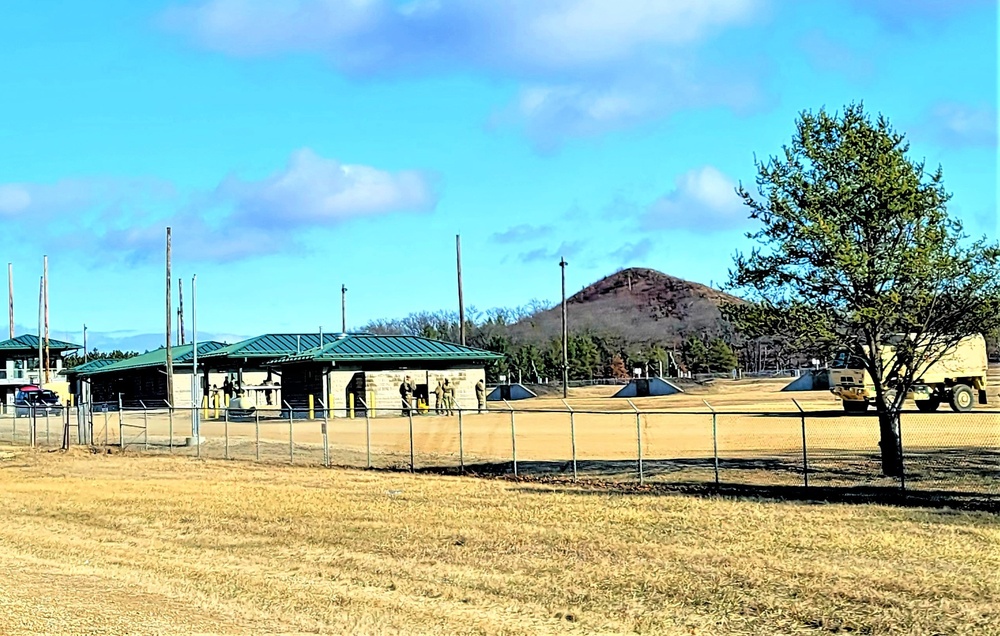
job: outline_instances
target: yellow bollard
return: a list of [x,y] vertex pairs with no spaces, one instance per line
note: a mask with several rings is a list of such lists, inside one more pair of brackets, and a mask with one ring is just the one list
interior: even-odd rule
[[202,411],[202,416],[204,419],[208,419],[208,395],[202,397],[201,403]]
[[226,395],[224,397],[224,403],[226,408],[229,408],[230,404],[230,396]]
[[313,420],[314,418],[314,396],[310,394],[308,397],[308,419]]
[[355,416],[355,396],[352,392],[348,397],[349,418],[354,420]]
[[333,395],[328,393],[326,403],[327,417],[329,418],[335,416],[333,409]]

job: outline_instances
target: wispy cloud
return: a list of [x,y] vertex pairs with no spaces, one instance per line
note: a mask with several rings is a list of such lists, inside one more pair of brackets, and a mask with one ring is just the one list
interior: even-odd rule
[[622,266],[631,265],[644,260],[648,257],[654,245],[652,239],[646,238],[639,241],[627,243],[611,253],[611,259]]
[[995,107],[984,105],[971,105],[952,102],[943,102],[935,105],[926,114],[922,122],[916,125],[917,134],[931,139],[936,142],[949,147],[996,147],[998,142],[997,113]]
[[404,3],[387,0],[303,0],[281,3],[246,0],[204,0],[193,5],[170,8],[162,17],[167,28],[186,35],[203,47],[237,56],[264,56],[297,53],[321,54],[337,71],[353,76],[476,71],[513,78],[521,84],[517,100],[495,113],[492,124],[520,126],[542,149],[551,149],[570,137],[595,135],[661,117],[684,107],[718,105],[740,108],[760,100],[749,68],[734,72],[698,63],[698,48],[717,33],[755,21],[765,0],[620,0],[611,4],[603,0],[468,2],[457,0],[414,0]]
[[857,13],[869,15],[887,30],[897,32],[910,31],[919,26],[940,27],[948,20],[969,11],[996,6],[995,0],[908,0],[904,3],[894,0],[850,0],[850,4]]
[[579,241],[568,241],[561,243],[559,247],[554,249],[548,248],[541,248],[535,249],[519,254],[517,258],[524,263],[529,263],[545,261],[557,262],[561,258],[572,258],[582,253],[586,241]]
[[62,231],[88,239],[89,251],[97,259],[113,253],[129,264],[157,257],[163,240],[163,226],[171,225],[178,229],[174,249],[180,257],[194,260],[226,262],[295,248],[304,232],[310,228],[331,227],[354,219],[397,213],[421,213],[435,208],[438,199],[433,176],[419,171],[387,171],[364,165],[347,164],[320,156],[307,148],[294,152],[285,167],[260,180],[246,180],[234,175],[223,178],[212,192],[193,193],[183,202],[170,184],[152,180],[119,181],[99,179],[68,180],[49,184],[0,184],[0,214],[14,227],[60,216]]
[[547,225],[538,226],[527,224],[522,224],[510,228],[502,232],[494,233],[491,237],[494,241],[504,244],[516,244],[535,239],[544,238],[552,234],[554,227]]
[[704,166],[684,173],[677,178],[674,190],[657,199],[648,206],[641,220],[641,225],[647,229],[683,229],[704,233],[728,230],[739,227],[746,223],[748,215],[735,191],[736,183],[713,166]]

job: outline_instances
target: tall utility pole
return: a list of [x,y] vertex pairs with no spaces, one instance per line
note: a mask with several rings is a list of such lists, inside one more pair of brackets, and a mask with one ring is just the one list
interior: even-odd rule
[[87,362],[87,357],[88,353],[87,350],[87,327],[85,323],[83,326],[83,351],[84,349],[83,358],[83,363],[86,364]]
[[43,330],[44,296],[44,276],[40,278],[38,313],[38,374],[39,372],[38,381],[39,386],[44,386],[44,379],[42,375],[43,347],[43,343],[42,334]]
[[563,398],[568,398],[568,333],[567,320],[566,297],[566,288],[565,269],[568,264],[562,256],[560,261],[562,285],[562,301],[561,305],[562,325],[562,353],[563,359],[562,363],[563,387]]
[[166,344],[167,400],[172,406],[174,401],[173,380],[172,339],[172,324],[173,320],[172,309],[171,278],[171,228],[167,226],[166,231],[166,336]]
[[12,340],[15,336],[14,302],[14,295],[13,276],[12,263],[8,263],[8,276],[9,298],[9,333]]
[[196,444],[200,445],[200,424],[201,388],[202,384],[198,368],[197,314],[196,275],[192,277],[191,289],[192,301],[192,332],[193,354],[192,389],[191,387],[192,405],[192,435]]
[[464,347],[466,344],[465,319],[463,291],[462,270],[461,247],[460,235],[456,235],[457,276],[458,282],[459,319],[460,342]]
[[178,332],[179,345],[185,345],[184,315],[182,279],[178,278],[178,285],[179,303],[178,312],[178,326],[179,334]]
[[[346,333],[346,294],[347,290],[346,285],[342,284],[342,333]],[[322,346],[323,342],[321,341],[320,345]]]
[[43,279],[44,311],[44,375],[46,384],[50,381],[49,322],[48,282],[48,263],[47,254],[43,258]]

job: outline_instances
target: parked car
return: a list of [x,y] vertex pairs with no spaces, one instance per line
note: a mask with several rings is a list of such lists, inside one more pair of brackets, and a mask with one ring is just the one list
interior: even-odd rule
[[31,417],[33,409],[35,414],[41,416],[57,412],[60,408],[60,401],[58,395],[52,391],[32,385],[27,385],[17,390],[14,400],[15,412],[15,417]]

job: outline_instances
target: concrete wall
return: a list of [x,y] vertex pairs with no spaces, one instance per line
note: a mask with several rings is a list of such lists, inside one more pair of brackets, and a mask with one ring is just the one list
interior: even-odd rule
[[[462,408],[473,409],[477,407],[475,392],[475,385],[481,379],[485,381],[485,369],[481,366],[443,370],[427,370],[415,369],[365,372],[366,388],[369,406],[375,409],[374,415],[383,416],[398,414],[403,410],[399,389],[406,376],[410,376],[415,385],[427,385],[430,408],[435,408],[435,398],[433,392],[439,380],[448,379],[454,387],[457,405]],[[355,372],[351,371],[336,371],[331,373],[330,386],[337,388],[336,396],[343,400],[347,383]],[[338,404],[335,396],[335,406],[343,408],[342,403]]]

